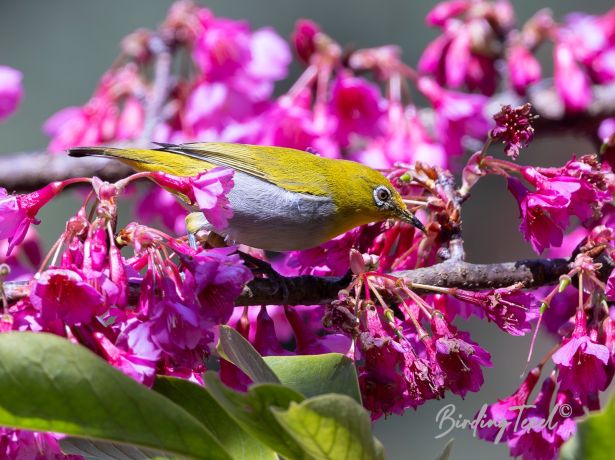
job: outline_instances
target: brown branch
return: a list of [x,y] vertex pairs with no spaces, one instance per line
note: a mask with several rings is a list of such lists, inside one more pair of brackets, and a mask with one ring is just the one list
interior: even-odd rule
[[[495,264],[474,264],[456,260],[450,260],[428,267],[405,271],[393,272],[392,275],[402,278],[410,283],[471,290],[482,290],[508,286],[521,282],[527,289],[556,283],[561,275],[565,274],[569,271],[568,262],[564,259],[537,259]],[[277,304],[286,305],[308,305],[325,304],[337,298],[338,292],[347,287],[350,282],[350,277],[321,277],[307,275],[303,276],[289,277],[256,278],[247,284],[236,302],[238,306]],[[9,302],[14,302],[29,295],[30,286],[28,282],[4,282],[4,292]],[[139,293],[139,284],[135,283],[130,286],[130,301],[135,304]],[[425,293],[429,291],[416,290],[417,293]]]
[[8,191],[27,192],[32,191],[43,187],[51,182],[63,180],[73,177],[89,177],[96,176],[108,181],[113,182],[127,176],[131,172],[130,168],[116,161],[93,157],[81,158],[72,158],[62,154],[51,154],[43,152],[28,152],[6,155],[0,155],[0,187],[5,187]]

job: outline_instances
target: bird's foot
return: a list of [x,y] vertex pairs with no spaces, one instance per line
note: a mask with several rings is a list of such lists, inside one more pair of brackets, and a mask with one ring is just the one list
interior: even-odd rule
[[242,251],[237,251],[237,252],[247,266],[252,269],[252,272],[256,275],[264,276],[268,279],[277,282],[278,289],[282,290],[282,299],[288,299],[290,292],[285,277],[276,271],[269,262],[263,260]]

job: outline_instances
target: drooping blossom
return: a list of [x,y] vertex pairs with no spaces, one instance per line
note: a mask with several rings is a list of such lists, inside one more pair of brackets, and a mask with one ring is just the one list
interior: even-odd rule
[[507,52],[507,67],[510,83],[513,89],[520,95],[525,95],[528,87],[533,84],[539,81],[541,77],[541,67],[539,62],[529,49],[522,43],[519,42],[512,45]]
[[532,407],[524,409],[520,416],[521,422],[514,433],[510,434],[507,442],[510,448],[511,455],[516,457],[521,456],[523,460],[550,460],[555,458],[559,445],[561,444],[552,428],[547,424],[550,419],[550,404],[555,388],[555,380],[552,376],[544,380],[540,391],[533,402]]
[[515,422],[519,415],[520,407],[525,406],[539,379],[541,372],[541,367],[532,368],[520,385],[518,389],[511,395],[487,406],[483,414],[481,410],[481,424],[477,431],[479,437],[491,442],[507,441],[515,433]]
[[514,21],[511,5],[507,1],[493,2],[482,1],[478,2],[455,0],[438,3],[427,16],[427,24],[442,28],[442,33],[427,46],[420,59],[418,66],[420,72],[434,76],[439,84],[452,88],[459,88],[465,85],[472,91],[478,91],[483,94],[490,95],[496,90],[498,77],[495,65],[498,55],[497,50],[501,48],[500,37],[509,31]]
[[126,324],[114,345],[103,333],[95,333],[94,335],[105,358],[114,366],[133,379],[148,386],[152,385],[156,376],[157,366],[161,351],[152,338],[151,325],[132,318]]
[[567,44],[561,43],[557,43],[554,49],[554,76],[555,86],[559,95],[564,103],[566,109],[572,112],[578,112],[586,109],[591,101],[592,97],[590,82],[588,77],[575,59],[572,49]]
[[478,305],[483,311],[488,320],[494,322],[504,331],[514,336],[523,335],[531,330],[531,326],[530,322],[538,316],[539,304],[538,299],[530,292],[524,292],[517,286],[513,286],[509,288],[503,288],[482,292],[465,291],[460,289],[455,290],[454,296],[462,300]]
[[131,139],[140,133],[144,122],[144,110],[134,95],[142,91],[143,82],[133,66],[128,66],[115,70],[109,70],[102,78],[94,94],[86,104],[80,107],[67,107],[57,112],[48,119],[43,126],[43,132],[51,138],[49,149],[54,152],[59,152],[71,147],[93,145],[114,141]]
[[0,187],[0,239],[8,239],[9,243],[7,251],[8,256],[15,246],[21,243],[25,237],[30,225],[40,223],[36,217],[38,211],[57,195],[64,187],[64,186],[73,181],[70,179],[63,182],[53,182],[37,191],[21,195],[8,195],[6,189]]
[[482,367],[492,367],[490,354],[470,339],[469,334],[462,331],[457,331],[455,327],[447,323],[442,316],[436,314],[432,319],[432,329],[434,333],[434,341],[437,362],[444,372],[446,385],[454,393],[464,397],[468,391],[477,392],[483,384]]
[[107,308],[103,301],[103,296],[88,283],[84,275],[68,269],[50,269],[43,272],[35,283],[30,295],[31,304],[40,311],[42,320],[48,322],[61,321],[69,325],[89,323],[94,316],[102,314]]
[[19,105],[23,95],[23,91],[21,83],[22,77],[22,73],[14,68],[0,64],[0,122],[11,115],[16,110]]
[[596,337],[587,328],[585,313],[581,308],[576,313],[575,327],[571,337],[564,339],[560,348],[552,356],[553,362],[558,366],[558,378],[561,389],[568,390],[585,402],[591,394],[605,389],[610,382],[612,374],[608,377],[606,368],[610,360],[610,353],[606,346],[597,342]]
[[308,19],[299,19],[296,23],[291,38],[298,56],[304,63],[309,63],[311,56],[316,52],[316,37],[319,33],[320,29],[316,23]]
[[563,228],[567,219],[564,215],[569,204],[569,200],[553,191],[544,191],[540,193],[531,193],[517,178],[508,178],[508,188],[516,199],[519,206],[521,220],[520,229],[525,239],[530,242],[533,248],[537,253],[541,253],[548,247],[561,245],[563,236]]
[[252,273],[242,262],[234,247],[208,250],[210,251],[196,254],[190,259],[185,260],[184,263],[187,269],[186,274],[185,288],[195,293],[201,308],[203,317],[207,324],[225,324],[231,316],[234,306],[234,301],[241,292],[244,285],[252,279]]
[[444,389],[442,373],[435,362],[429,362],[418,356],[409,344],[399,343],[383,321],[375,309],[371,309],[366,312],[367,330],[358,337],[358,351],[365,363],[359,367],[359,382],[364,399],[363,403],[372,415],[372,419],[376,419],[384,415],[392,413],[401,413],[408,407],[417,407],[429,399],[441,397]]
[[51,433],[35,432],[9,428],[0,428],[0,457],[7,459],[23,460],[27,459],[32,460],[82,460],[83,457],[79,455],[68,455],[62,452],[58,441],[61,436]]

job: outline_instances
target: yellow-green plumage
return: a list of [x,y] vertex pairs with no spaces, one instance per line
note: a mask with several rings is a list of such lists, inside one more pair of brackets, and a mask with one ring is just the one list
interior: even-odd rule
[[[97,155],[115,157],[139,171],[160,171],[179,176],[193,176],[218,166],[228,167],[293,193],[330,198],[335,206],[336,212],[329,216],[327,228],[323,228],[323,242],[359,225],[392,217],[400,218],[409,213],[402,199],[388,180],[379,172],[359,163],[345,160],[329,159],[295,149],[224,143],[191,143],[178,145],[165,145],[160,149],[146,149],[80,148],[71,150],[72,156]],[[379,186],[386,186],[391,192],[391,205],[384,209],[376,207],[372,191]]]

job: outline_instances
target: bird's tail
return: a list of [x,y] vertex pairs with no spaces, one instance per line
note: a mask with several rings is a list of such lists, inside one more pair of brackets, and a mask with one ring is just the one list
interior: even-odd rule
[[78,157],[94,156],[112,158],[116,159],[132,167],[138,171],[160,171],[179,176],[193,176],[213,167],[213,166],[204,161],[189,156],[179,155],[175,152],[170,152],[163,149],[148,149],[101,147],[77,147],[68,150],[69,156]]

